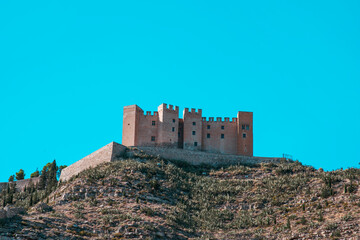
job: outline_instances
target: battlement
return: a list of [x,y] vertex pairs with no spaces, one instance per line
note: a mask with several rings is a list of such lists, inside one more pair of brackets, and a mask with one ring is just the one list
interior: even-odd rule
[[146,111],[146,114],[143,116],[158,116],[158,111],[154,111],[152,114],[152,111]]
[[202,117],[202,121],[205,122],[223,123],[227,123],[227,122],[231,123],[235,123],[237,122],[237,118],[233,117],[230,121],[230,118],[225,116],[223,121],[222,117],[216,117],[216,119],[214,122],[214,117],[210,117],[209,116],[208,121],[206,117]]
[[179,107],[177,106],[169,105],[171,104],[167,105],[166,103],[162,103],[158,108],[158,110],[159,110],[174,112],[178,113],[179,111]]
[[202,109],[198,109],[192,108],[191,109],[189,112],[189,108],[184,108],[183,115],[184,117],[187,116],[201,117],[202,115]]

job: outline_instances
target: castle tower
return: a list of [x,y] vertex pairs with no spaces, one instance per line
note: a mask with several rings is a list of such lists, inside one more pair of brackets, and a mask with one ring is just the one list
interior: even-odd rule
[[240,155],[253,156],[253,113],[251,112],[243,112],[239,111],[237,115],[238,120],[237,125],[237,154]]
[[140,121],[141,115],[143,115],[143,110],[139,107],[136,105],[131,105],[129,106],[125,106],[123,110],[123,127],[122,140],[122,144],[126,146],[135,146],[137,145],[137,141],[138,129]]
[[169,105],[167,108],[167,104],[162,103],[158,108],[159,119],[158,128],[158,134],[157,145],[160,146],[178,147],[179,115],[179,107],[177,106]]
[[202,111],[200,108],[196,113],[196,110],[192,108],[190,112],[188,108],[185,108],[183,112],[183,147],[184,149],[193,150],[201,150],[202,138]]

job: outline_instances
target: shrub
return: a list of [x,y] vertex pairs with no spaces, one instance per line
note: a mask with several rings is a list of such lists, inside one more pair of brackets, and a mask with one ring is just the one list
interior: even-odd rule
[[154,210],[152,210],[152,209],[148,207],[145,207],[141,209],[141,212],[145,214],[147,216],[154,216],[155,214]]

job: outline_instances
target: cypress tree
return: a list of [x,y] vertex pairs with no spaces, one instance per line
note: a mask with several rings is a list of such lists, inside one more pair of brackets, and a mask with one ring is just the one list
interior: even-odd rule
[[37,191],[35,191],[33,199],[33,204],[36,204],[38,201],[38,196]]
[[38,185],[38,189],[42,190],[45,189],[46,185],[48,172],[48,168],[47,165],[45,165],[42,170],[41,172],[40,179]]
[[34,195],[30,194],[30,201],[29,206],[31,207],[33,204],[33,196]]
[[57,179],[56,175],[57,175],[58,168],[56,164],[56,160],[55,160],[51,163],[49,171],[49,176],[48,183],[50,191],[52,191],[55,186],[56,188],[57,183]]

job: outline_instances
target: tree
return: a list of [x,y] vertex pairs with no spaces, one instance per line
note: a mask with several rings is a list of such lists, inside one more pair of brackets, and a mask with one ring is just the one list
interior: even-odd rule
[[25,174],[23,169],[20,169],[19,172],[16,173],[16,179],[19,180],[23,180],[25,178]]
[[58,168],[56,162],[56,160],[55,160],[50,164],[48,172],[47,187],[48,193],[49,193],[56,187],[57,183],[57,176]]
[[33,194],[30,194],[30,200],[29,205],[30,207],[33,206]]
[[51,163],[49,163],[44,166],[41,172],[40,179],[38,186],[39,189],[46,189],[47,191],[47,193],[49,193],[56,187],[57,183],[57,176],[58,168],[56,164],[56,160],[55,160]]
[[40,172],[37,170],[31,174],[30,177],[31,178],[39,177],[40,176]]
[[60,177],[62,170],[66,168],[68,166],[66,165],[62,165],[58,167],[57,178],[61,178]]
[[14,180],[14,175],[11,175],[9,178],[9,182],[13,182]]
[[47,177],[48,173],[48,169],[47,165],[45,165],[42,170],[41,172],[39,184],[38,182],[38,188],[41,190],[45,189],[46,185]]

